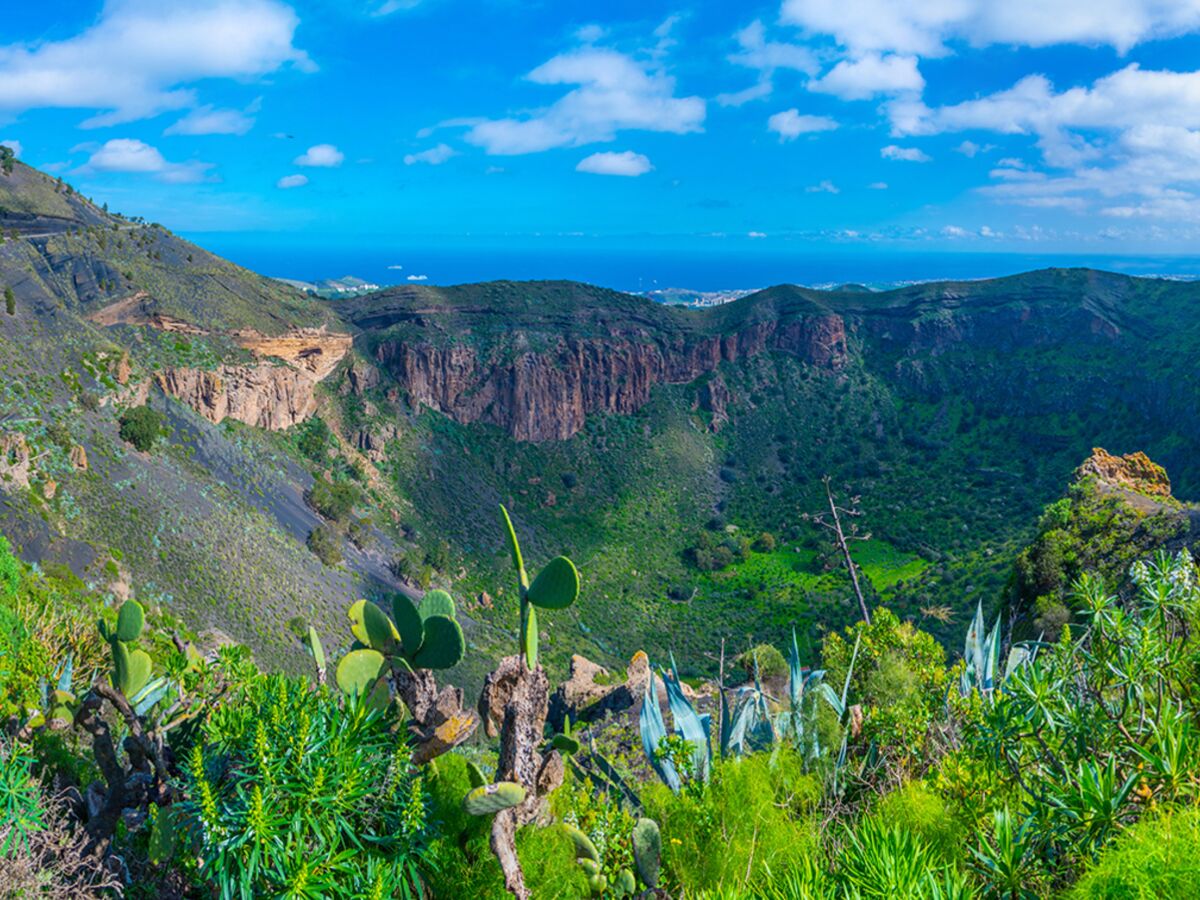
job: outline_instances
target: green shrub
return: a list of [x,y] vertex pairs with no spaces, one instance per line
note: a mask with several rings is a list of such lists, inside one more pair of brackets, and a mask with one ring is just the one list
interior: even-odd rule
[[333,521],[342,522],[349,518],[355,506],[361,499],[361,492],[350,482],[340,481],[331,483],[323,479],[317,479],[305,497],[311,507],[325,518]]
[[[431,896],[475,898],[479,900],[501,900],[509,896],[504,890],[502,872],[489,846],[491,818],[470,815],[463,810],[462,799],[471,788],[465,759],[456,752],[439,758],[436,773],[429,781],[431,801],[430,819],[435,825],[436,836],[431,843],[424,872]],[[575,860],[574,844],[562,828],[532,825],[519,830],[517,839],[518,853],[526,883],[533,897],[554,900],[571,900],[588,896],[585,875]]]
[[149,451],[162,433],[163,420],[161,414],[146,405],[127,409],[119,418],[119,436],[138,450],[144,452]]
[[755,661],[757,658],[757,667],[759,676],[764,679],[772,678],[787,677],[789,673],[788,662],[780,651],[772,645],[763,643],[756,646],[738,655],[735,659],[735,665],[742,669],[748,677],[753,678],[755,671]]
[[255,677],[226,702],[215,706],[182,766],[187,797],[182,810],[198,842],[199,878],[224,897],[301,896],[339,898],[419,896],[418,868],[427,838],[426,801],[422,778],[411,765],[411,750],[396,721],[370,709],[367,703],[344,699],[324,688],[315,691],[307,680],[276,675]]
[[340,539],[336,531],[328,525],[321,525],[309,532],[306,544],[309,549],[324,565],[333,567],[343,561]]
[[21,565],[12,552],[10,543],[4,536],[0,534],[0,602],[7,601],[14,597],[20,582]]
[[964,857],[965,826],[956,817],[944,799],[920,781],[913,781],[885,795],[877,805],[873,815],[884,825],[903,828],[921,839],[942,862],[951,863]]
[[791,748],[781,747],[774,753],[763,753],[715,764],[709,784],[699,799],[685,793],[675,794],[663,784],[651,784],[642,794],[647,816],[658,821],[663,835],[664,876],[668,888],[680,889],[688,895],[701,890],[753,888],[771,877],[781,877],[804,864],[805,857],[820,856],[820,826],[814,813],[821,786],[815,777],[805,774],[802,758]]
[[15,296],[11,286],[6,286],[4,290],[4,296],[5,306],[7,314],[11,316],[15,315]]
[[1195,897],[1200,889],[1200,810],[1194,809],[1167,811],[1156,817],[1145,820],[1132,827],[1098,858],[1068,895],[1069,900],[1142,900],[1146,898],[1174,898]]

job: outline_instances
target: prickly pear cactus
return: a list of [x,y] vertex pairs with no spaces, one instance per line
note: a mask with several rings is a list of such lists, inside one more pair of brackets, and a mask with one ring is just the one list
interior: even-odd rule
[[432,673],[458,665],[465,654],[465,641],[452,597],[443,590],[429,590],[418,606],[400,593],[392,597],[390,618],[380,605],[360,599],[347,611],[351,630],[358,644],[342,658],[335,670],[336,683],[344,693],[365,696],[372,707],[383,708],[391,702],[393,688],[409,715],[415,763],[424,763],[468,739],[479,723],[476,714],[463,708],[461,690],[448,686],[439,689]]
[[520,601],[520,622],[519,649],[529,669],[537,668],[538,662],[538,635],[537,608],[552,610],[567,608],[576,601],[579,591],[579,579],[577,569],[571,560],[564,556],[556,557],[548,563],[531,583],[525,568],[520,546],[507,509],[501,504],[500,512],[517,576]]

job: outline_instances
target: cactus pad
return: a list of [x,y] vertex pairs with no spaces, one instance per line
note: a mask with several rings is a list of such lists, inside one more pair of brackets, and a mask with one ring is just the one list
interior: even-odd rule
[[477,788],[484,787],[488,782],[482,771],[477,764],[469,760],[466,763],[468,778],[470,784],[472,788]]
[[432,615],[424,621],[424,640],[419,651],[412,656],[411,663],[414,667],[432,669],[448,669],[460,662],[465,653],[465,642],[461,628],[455,620],[441,615]]
[[643,882],[650,888],[657,888],[661,864],[661,833],[658,825],[654,820],[647,818],[640,818],[633,829],[631,839],[636,868]]
[[631,896],[636,893],[637,887],[636,880],[632,872],[627,869],[621,869],[613,884],[613,889],[617,897],[622,897]]
[[152,661],[148,654],[139,649],[129,650],[124,642],[116,641],[113,644],[114,676],[114,684],[126,698],[132,698],[146,685],[150,678],[152,670]]
[[583,831],[574,825],[564,824],[564,829],[575,845],[576,858],[580,860],[590,860],[598,864],[600,863],[600,856],[593,842]]
[[141,605],[135,600],[127,600],[121,606],[118,615],[115,637],[118,641],[129,642],[137,640],[141,635],[144,625],[144,611]]
[[524,579],[524,568],[522,556],[518,540],[509,513],[504,505],[500,505],[500,511],[512,556],[514,567],[522,577],[522,582]]
[[395,624],[405,654],[411,656],[417,653],[424,639],[424,628],[422,622],[422,616],[415,605],[404,595],[399,593],[392,596],[392,611]]
[[536,669],[538,664],[538,644],[539,638],[536,608],[531,605],[526,604],[526,615],[521,636],[520,634],[521,645],[520,649],[524,655],[527,667],[531,670]]
[[578,740],[568,734],[556,734],[551,740],[549,744],[550,749],[559,751],[560,754],[567,755],[573,755],[578,753],[580,749],[580,744]]
[[566,557],[560,556],[550,561],[538,575],[528,590],[526,595],[529,602],[544,609],[563,609],[574,603],[579,593],[579,578],[575,565]]
[[380,652],[370,649],[350,651],[339,663],[336,672],[336,680],[339,687],[346,694],[366,695],[385,667],[385,659]]
[[464,797],[463,806],[468,814],[481,816],[490,815],[515,806],[523,802],[527,793],[523,786],[514,782],[498,782],[473,789]]
[[440,615],[453,619],[457,616],[454,600],[448,592],[438,589],[427,592],[420,601],[418,608],[421,618],[426,619],[433,615]]
[[399,638],[399,634],[388,617],[376,603],[367,601],[361,609],[361,616],[362,626],[367,638],[365,642],[369,647],[382,653],[387,653]]
[[307,640],[308,648],[314,659],[316,667],[319,671],[324,672],[326,668],[326,659],[321,641],[317,632],[312,626],[309,626]]

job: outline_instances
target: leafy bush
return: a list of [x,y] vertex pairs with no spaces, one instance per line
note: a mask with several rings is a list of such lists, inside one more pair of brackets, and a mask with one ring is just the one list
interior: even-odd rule
[[1069,894],[1070,900],[1136,900],[1153,897],[1194,897],[1200,881],[1200,810],[1192,809],[1176,811],[1169,810],[1158,816],[1140,822],[1113,843],[1088,870]]
[[321,525],[311,531],[308,536],[306,543],[310,551],[327,566],[334,566],[342,562],[343,558],[340,539],[336,531],[327,525]]
[[647,815],[658,822],[664,836],[663,863],[667,885],[689,893],[719,885],[749,890],[772,876],[779,877],[804,864],[805,857],[821,855],[819,824],[815,814],[821,784],[816,777],[806,774],[801,754],[783,745],[774,754],[763,753],[715,764],[709,785],[698,799],[686,792],[675,794],[663,784],[648,785],[642,796]]
[[760,644],[738,655],[735,659],[735,665],[742,669],[748,677],[753,677],[755,673],[755,661],[757,661],[757,672],[762,679],[788,677],[789,669],[787,661],[781,652],[771,644]]
[[163,420],[161,414],[147,406],[143,405],[126,410],[119,418],[119,437],[140,451],[145,452],[150,450],[162,433]]
[[342,701],[325,689],[313,690],[308,681],[277,676],[255,677],[233,697],[213,709],[183,768],[188,799],[182,809],[199,842],[200,878],[224,896],[314,896],[340,898],[419,896],[418,867],[427,840],[426,801],[422,778],[411,767],[411,751],[395,721],[355,700]]
[[349,518],[355,506],[361,499],[361,493],[352,483],[343,481],[330,482],[323,479],[317,479],[306,495],[309,505],[326,519],[341,522]]

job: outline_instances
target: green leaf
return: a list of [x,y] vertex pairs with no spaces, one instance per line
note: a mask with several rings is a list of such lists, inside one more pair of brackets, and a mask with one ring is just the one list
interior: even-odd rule
[[420,602],[418,609],[422,619],[426,619],[433,615],[441,615],[452,619],[456,617],[455,603],[449,593],[443,590],[435,589],[425,593]]
[[440,615],[432,615],[424,621],[425,639],[419,651],[411,657],[411,663],[415,668],[438,669],[448,669],[460,662],[465,653],[465,642],[461,628],[456,620]]
[[520,575],[524,573],[524,565],[518,540],[508,512],[504,505],[500,504],[500,510],[503,524],[504,524],[512,556],[514,567]]
[[417,653],[424,640],[424,628],[421,615],[417,608],[408,597],[400,593],[393,595],[392,602],[393,616],[403,649],[405,654],[411,656]]
[[135,600],[127,600],[122,605],[118,614],[117,625],[115,634],[117,639],[124,642],[131,642],[137,640],[141,635],[144,625],[144,611],[141,605]]
[[344,693],[365,696],[374,685],[375,680],[381,675],[385,665],[385,657],[374,649],[363,649],[350,652],[339,662],[336,672],[336,680],[339,687]]
[[563,609],[575,602],[579,592],[579,577],[575,566],[566,556],[559,556],[552,560],[542,570],[527,591],[527,600],[536,606],[546,609]]
[[373,649],[386,653],[393,648],[395,643],[399,638],[399,634],[388,617],[376,603],[367,601],[361,609],[362,627],[367,637],[366,644]]
[[489,815],[515,806],[523,802],[526,796],[526,789],[520,784],[513,782],[500,782],[475,788],[465,796],[463,804],[465,811],[472,815]]
[[536,669],[538,664],[538,644],[539,640],[536,608],[526,602],[524,606],[526,611],[521,638],[521,649],[524,654],[527,667],[531,670]]

